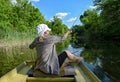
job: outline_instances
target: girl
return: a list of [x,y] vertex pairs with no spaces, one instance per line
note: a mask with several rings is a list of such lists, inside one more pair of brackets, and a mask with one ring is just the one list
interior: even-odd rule
[[30,44],[29,48],[32,49],[35,47],[37,51],[37,58],[35,62],[34,72],[33,76],[38,77],[40,76],[40,74],[36,74],[36,72],[38,72],[39,70],[39,72],[51,75],[59,75],[59,68],[61,67],[65,60],[67,58],[76,62],[80,62],[83,58],[84,57],[77,57],[72,54],[68,51],[66,50],[59,55],[59,56],[57,55],[55,43],[61,42],[67,38],[67,36],[72,32],[70,31],[66,32],[63,36],[54,36],[49,34],[49,32],[52,30],[45,24],[39,24],[37,27],[37,32],[39,36],[40,37],[35,38],[33,42]]

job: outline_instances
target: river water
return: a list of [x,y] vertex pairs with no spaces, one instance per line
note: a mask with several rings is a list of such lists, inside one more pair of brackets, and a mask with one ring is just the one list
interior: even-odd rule
[[119,79],[120,71],[120,42],[118,41],[90,41],[88,42],[82,43],[82,45],[77,43],[76,45],[80,45],[77,47],[81,47],[79,48],[83,47],[82,49],[82,53],[81,51],[80,56],[83,56],[84,58],[84,64],[86,64],[88,68],[92,71],[93,71],[94,74],[97,75],[98,78],[103,82],[120,82],[120,77]]
[[[118,42],[105,41],[103,42],[92,42],[84,43],[84,47],[83,45],[75,44],[70,44],[66,47],[62,49],[59,47],[61,51],[66,49],[70,51],[77,56],[83,56],[84,58],[83,63],[103,82],[120,82],[120,77],[119,79],[120,71],[120,43]],[[28,47],[28,45],[24,46],[22,46],[9,48],[5,47],[4,48],[0,48],[0,76],[4,75],[6,73],[15,67],[22,62],[26,60],[35,60],[36,56],[36,52],[35,49],[31,50]]]

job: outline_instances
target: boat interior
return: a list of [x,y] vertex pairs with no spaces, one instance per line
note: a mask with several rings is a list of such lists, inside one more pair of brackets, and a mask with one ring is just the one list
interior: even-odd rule
[[35,63],[30,61],[26,61],[22,63],[12,70],[0,78],[0,82],[102,82],[88,69],[85,65],[84,66],[82,62],[78,63],[71,62],[70,65],[66,66],[65,66],[64,70],[64,74],[60,73],[62,74],[59,76],[55,76],[47,75],[47,74],[43,77],[33,77],[33,64]]

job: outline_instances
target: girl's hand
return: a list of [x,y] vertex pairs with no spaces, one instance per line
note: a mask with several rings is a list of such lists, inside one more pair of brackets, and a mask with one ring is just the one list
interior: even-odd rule
[[70,30],[69,29],[68,34],[71,34],[72,32],[72,30]]

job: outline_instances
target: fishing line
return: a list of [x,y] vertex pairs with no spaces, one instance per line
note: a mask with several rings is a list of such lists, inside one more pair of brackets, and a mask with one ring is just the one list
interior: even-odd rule
[[72,28],[76,22],[78,20],[79,16],[77,16],[76,21],[75,19],[70,29],[71,31],[72,29]]

